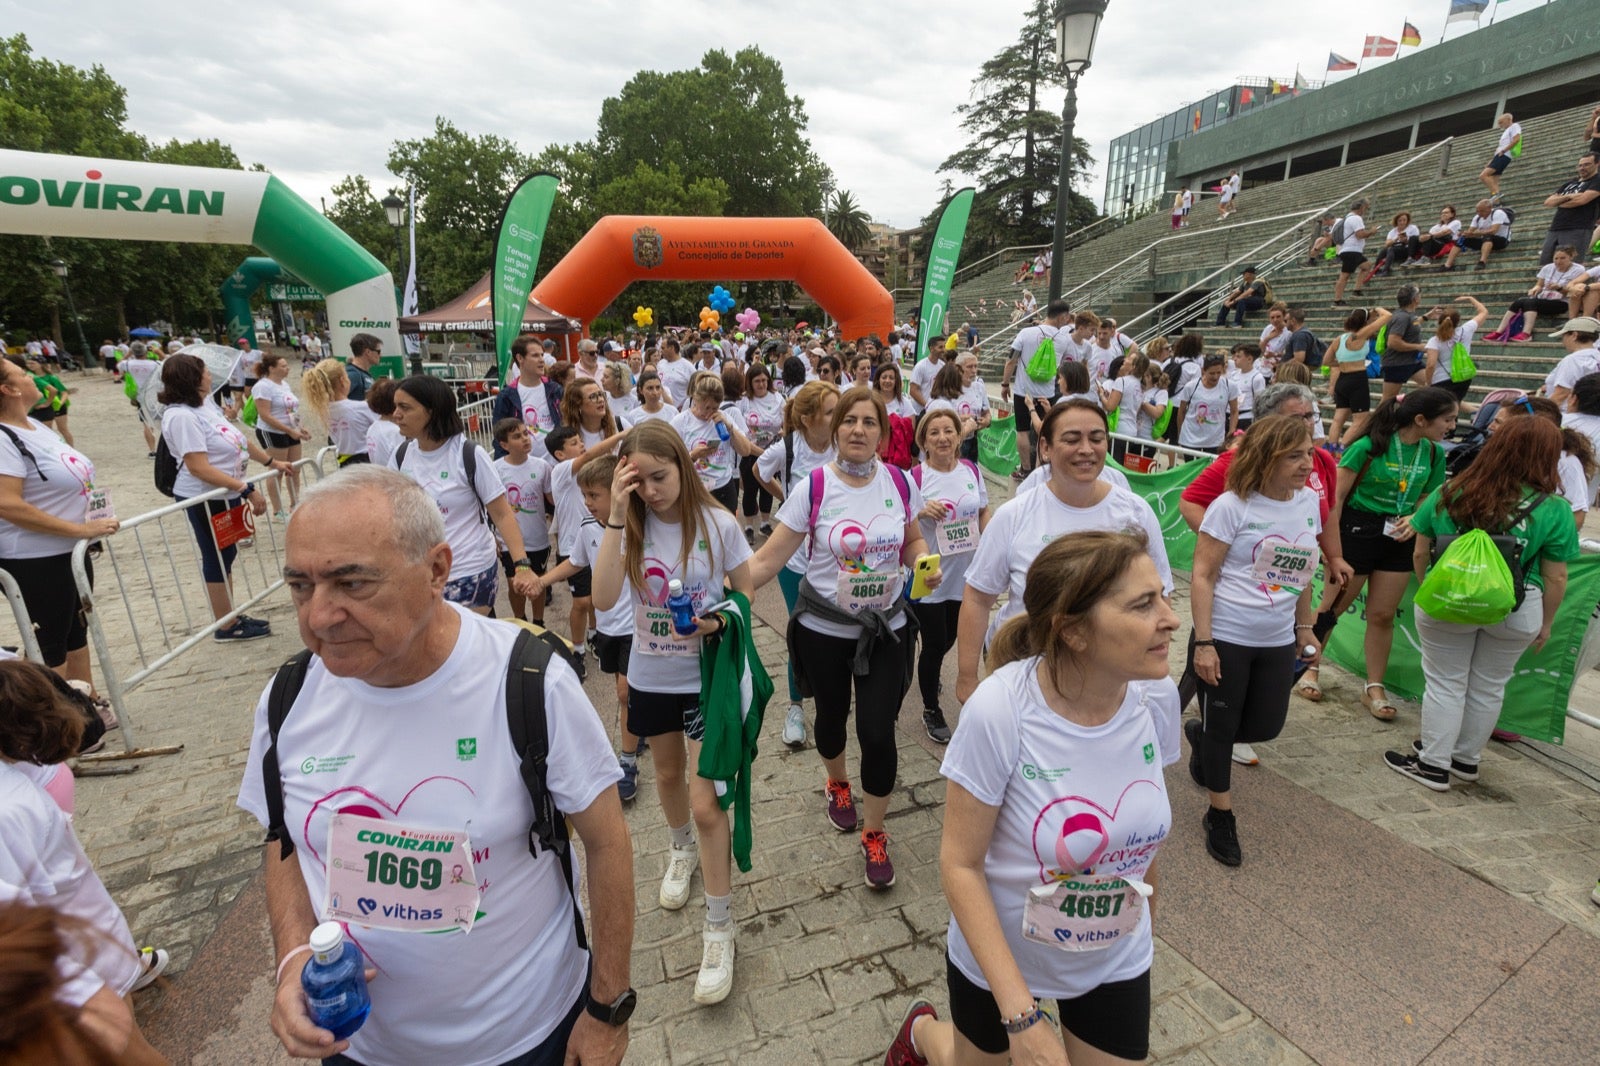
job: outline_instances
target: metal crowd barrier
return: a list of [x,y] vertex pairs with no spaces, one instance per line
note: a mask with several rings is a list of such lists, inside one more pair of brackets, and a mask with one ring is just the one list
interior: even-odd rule
[[458,411],[467,437],[479,444],[492,455],[493,451],[493,413],[494,397],[490,396],[458,406]]
[[[117,532],[101,540],[104,549],[95,562],[100,590],[91,589],[87,572],[89,541],[78,541],[72,556],[72,572],[82,602],[104,692],[120,719],[124,752],[91,758],[128,758],[177,752],[182,746],[146,749],[139,747],[137,726],[127,706],[127,695],[172,661],[215,634],[220,624],[212,615],[201,570],[201,557],[186,510],[233,495],[219,487],[200,496],[167,505],[122,522]],[[232,609],[238,613],[260,603],[283,585],[284,531],[267,516],[259,517],[251,540],[240,543],[232,569]],[[320,462],[327,449],[314,458],[301,459],[294,466],[313,482],[324,476]],[[253,485],[281,476],[273,470],[246,478]],[[114,640],[107,627],[119,629]]]
[[12,612],[20,637],[20,645],[23,657],[39,664],[44,664],[41,652],[29,613],[14,577],[6,570],[0,568],[0,584],[11,607]]

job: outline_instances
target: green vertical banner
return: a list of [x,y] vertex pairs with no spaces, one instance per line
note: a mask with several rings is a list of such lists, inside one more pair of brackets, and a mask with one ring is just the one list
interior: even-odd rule
[[943,209],[930,246],[920,307],[915,358],[914,363],[926,357],[929,338],[944,328],[955,273],[975,193],[974,188],[968,187],[955,192]]
[[491,289],[491,313],[495,328],[495,344],[500,382],[504,382],[509,368],[511,344],[520,331],[533,282],[546,225],[560,181],[551,173],[537,173],[522,180],[509,196],[502,215],[495,248]]
[[[1553,622],[1551,637],[1539,652],[1528,651],[1521,657],[1507,686],[1498,725],[1502,729],[1548,743],[1563,743],[1565,718],[1580,653],[1600,599],[1600,556],[1586,555],[1568,565],[1568,587]],[[1413,599],[1418,584],[1413,577],[1397,609],[1392,650],[1384,681],[1391,694],[1419,701],[1425,686]],[[1359,678],[1365,678],[1364,650],[1366,595],[1363,591],[1339,621],[1328,642],[1325,656]],[[1322,595],[1318,584],[1308,594]]]

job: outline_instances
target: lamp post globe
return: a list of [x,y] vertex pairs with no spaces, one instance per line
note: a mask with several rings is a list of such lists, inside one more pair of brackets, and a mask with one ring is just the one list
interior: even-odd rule
[[1062,0],[1056,10],[1056,59],[1065,68],[1067,75],[1067,90],[1062,117],[1056,210],[1052,238],[1051,263],[1048,300],[1053,302],[1061,297],[1065,250],[1064,243],[1069,211],[1074,129],[1077,110],[1076,86],[1079,76],[1090,67],[1100,24],[1109,0]]

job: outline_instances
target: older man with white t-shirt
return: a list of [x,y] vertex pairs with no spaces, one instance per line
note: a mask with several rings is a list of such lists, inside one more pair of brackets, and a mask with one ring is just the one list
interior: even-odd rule
[[[291,1056],[373,1066],[431,1062],[621,1062],[635,996],[629,984],[634,898],[631,843],[615,785],[621,776],[606,733],[571,667],[558,655],[521,685],[540,684],[548,744],[543,776],[548,798],[578,832],[590,883],[591,952],[574,886],[554,851],[529,846],[536,815],[508,721],[508,677],[519,629],[447,603],[441,595],[452,565],[441,514],[409,476],[363,464],[344,469],[304,493],[288,528],[285,575],[310,656],[274,737],[269,726],[272,686],[259,699],[239,805],[270,828],[264,861],[268,914],[278,966],[271,1027]],[[375,978],[370,1016],[354,1035],[342,1042],[312,1021],[300,981],[310,932],[321,920],[345,920]],[[267,793],[276,777],[282,807]]]

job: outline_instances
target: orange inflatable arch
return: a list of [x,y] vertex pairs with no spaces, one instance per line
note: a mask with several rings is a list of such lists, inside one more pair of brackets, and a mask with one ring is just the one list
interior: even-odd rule
[[794,281],[838,321],[842,336],[849,338],[875,333],[885,337],[893,328],[893,299],[875,277],[815,218],[737,218],[666,216],[607,216],[601,219],[532,290],[537,301],[588,324],[635,280]]

